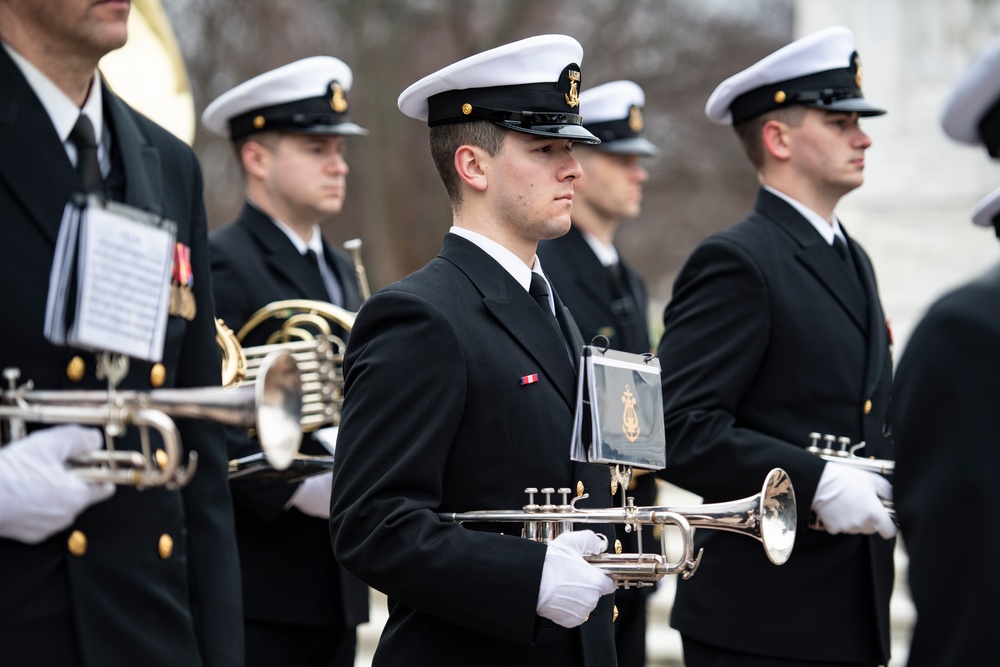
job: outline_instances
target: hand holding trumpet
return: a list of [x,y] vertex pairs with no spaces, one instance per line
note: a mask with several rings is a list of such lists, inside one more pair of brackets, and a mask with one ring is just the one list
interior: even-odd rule
[[567,628],[579,626],[586,621],[590,613],[596,606],[601,596],[614,592],[616,585],[614,580],[586,561],[585,557],[603,553],[608,548],[607,540],[590,530],[565,532],[548,543],[542,573],[536,610],[539,615]]
[[892,500],[892,486],[888,480],[872,472],[832,463],[826,465],[820,479],[812,506],[824,530],[831,534],[872,534],[876,532],[886,539],[891,539],[898,531],[894,518],[884,503]]
[[[805,450],[833,464],[825,466],[817,487],[812,506],[814,516],[809,527],[833,534],[878,534],[889,540],[897,534],[898,527],[892,495],[892,484],[883,476],[894,473],[894,460],[859,457],[856,452],[865,446],[864,442],[851,446],[850,438],[809,433],[811,444]],[[821,438],[825,443],[823,447],[818,446]],[[840,448],[834,448],[835,441]]]
[[98,430],[74,425],[65,425],[37,431],[0,450],[0,536],[31,544],[36,544],[72,524],[76,517],[88,507],[113,495],[116,487],[109,482],[88,482],[75,475],[67,465],[70,460],[101,449],[104,435]]

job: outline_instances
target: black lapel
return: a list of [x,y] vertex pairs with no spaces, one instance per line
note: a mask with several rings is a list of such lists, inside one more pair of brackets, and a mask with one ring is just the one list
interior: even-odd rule
[[773,221],[794,239],[799,247],[795,254],[797,258],[808,270],[832,295],[841,305],[863,333],[868,329],[867,303],[855,277],[851,276],[845,264],[811,224],[787,202],[762,188],[759,192],[755,207],[758,212]]
[[607,270],[576,226],[572,226],[563,239],[563,243],[571,256],[573,263],[579,267],[574,273],[573,278],[583,292],[591,295],[593,301],[601,306],[602,310],[608,310],[608,305],[611,300],[610,286],[607,277]]
[[122,100],[103,85],[103,101],[105,109],[105,117],[110,125],[112,141],[116,143],[121,157],[125,184],[125,203],[140,209],[159,215],[163,215],[161,184],[163,180],[161,173],[161,163],[159,150],[141,131],[132,112]]
[[882,371],[888,349],[888,339],[887,326],[877,290],[877,286],[873,268],[867,255],[855,241],[847,234],[841,225],[848,242],[848,248],[852,252],[864,290],[867,295],[869,304],[867,368],[866,372],[865,393],[869,396],[873,394],[882,377]]
[[579,362],[585,342],[579,329],[570,311],[562,302],[558,294],[554,287],[552,288],[557,318],[562,330],[567,337],[571,359],[575,370],[579,372]]
[[237,223],[245,228],[264,250],[266,254],[265,260],[272,272],[283,277],[298,290],[298,298],[328,301],[329,295],[323,296],[316,291],[318,287],[305,259],[285,233],[265,214],[248,202],[242,211]]
[[77,178],[72,165],[46,111],[4,48],[0,47],[0,139],[0,180],[6,182],[12,195],[54,244],[57,237],[65,205],[77,187]]
[[[483,304],[520,345],[538,362],[541,371],[550,379],[571,410],[575,407],[576,375],[567,353],[566,345],[562,338],[544,317],[535,301],[514,279],[506,270],[475,244],[454,234],[447,234],[439,257],[452,263],[466,275],[483,296]],[[559,304],[565,318],[569,316]],[[578,330],[575,335],[583,342]]]

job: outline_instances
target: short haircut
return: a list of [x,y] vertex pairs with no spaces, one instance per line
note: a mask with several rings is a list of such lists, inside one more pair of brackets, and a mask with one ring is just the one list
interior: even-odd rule
[[800,105],[794,105],[786,108],[774,110],[748,119],[734,126],[735,131],[751,164],[759,171],[764,167],[764,150],[762,138],[762,128],[768,122],[773,120],[781,122],[792,127],[800,126],[807,107]]
[[491,156],[496,156],[501,151],[505,137],[509,131],[488,120],[476,120],[467,122],[447,123],[430,128],[429,137],[430,148],[433,160],[447,193],[453,209],[458,209],[462,202],[460,180],[454,168],[454,156],[458,148],[463,145],[471,145],[483,149]]
[[274,131],[265,131],[263,132],[255,132],[244,136],[234,141],[233,146],[238,164],[242,167],[243,163],[242,158],[242,148],[248,143],[253,142],[261,145],[272,152],[276,151],[281,133]]

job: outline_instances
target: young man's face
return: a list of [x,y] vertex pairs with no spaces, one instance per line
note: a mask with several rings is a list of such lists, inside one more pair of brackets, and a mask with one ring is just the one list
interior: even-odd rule
[[569,230],[574,193],[574,181],[583,174],[580,165],[572,155],[573,141],[509,131],[500,152],[483,165],[487,169],[488,189],[497,219],[502,221],[511,233],[523,240],[532,242],[561,236]]
[[841,196],[862,185],[864,178],[864,153],[872,144],[871,139],[860,129],[858,113],[833,112],[807,108],[799,126],[787,127],[791,163],[798,173],[829,193]]
[[344,152],[344,137],[334,135],[280,134],[272,149],[267,149],[269,157],[266,164],[265,186],[272,201],[279,205],[281,210],[293,212],[297,219],[324,218],[338,214],[342,209],[346,192],[346,177],[349,171]]
[[644,184],[650,176],[637,155],[607,153],[588,147],[581,147],[575,154],[583,169],[583,176],[575,184],[576,196],[575,207],[586,206],[603,220],[615,223],[640,216]]

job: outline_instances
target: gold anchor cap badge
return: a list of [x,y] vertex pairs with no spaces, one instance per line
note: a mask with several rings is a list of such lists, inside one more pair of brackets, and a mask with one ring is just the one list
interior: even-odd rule
[[333,81],[330,85],[331,92],[330,105],[333,110],[338,113],[342,113],[346,111],[348,104],[342,87],[339,82]]
[[565,96],[566,103],[572,108],[579,106],[579,95],[578,84],[581,79],[581,71],[568,70],[568,76],[570,83],[570,91]]
[[640,434],[639,421],[635,407],[637,400],[631,391],[630,387],[627,383],[622,398],[624,405],[622,430],[629,442],[635,442],[638,438]]

